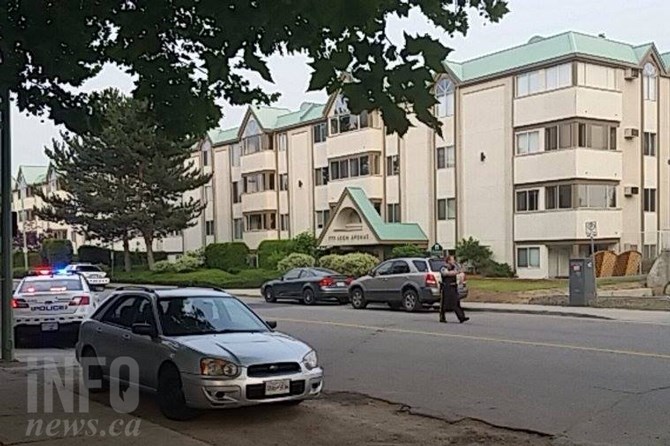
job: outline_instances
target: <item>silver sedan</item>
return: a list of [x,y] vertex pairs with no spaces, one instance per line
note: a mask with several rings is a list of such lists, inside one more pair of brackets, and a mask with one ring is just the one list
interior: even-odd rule
[[[84,376],[90,391],[96,391],[96,383],[117,379],[156,393],[161,412],[170,419],[187,419],[195,415],[195,409],[226,408],[265,403],[280,403],[295,404],[320,394],[323,384],[323,372],[318,363],[315,351],[304,343],[274,330],[276,323],[264,321],[242,302],[221,290],[200,288],[187,288],[155,290],[141,287],[126,287],[116,290],[81,327],[76,350],[78,361],[87,358]],[[136,364],[137,373],[130,373],[126,376],[111,376],[119,368],[112,366],[117,357]],[[139,383],[129,382],[135,374]]]

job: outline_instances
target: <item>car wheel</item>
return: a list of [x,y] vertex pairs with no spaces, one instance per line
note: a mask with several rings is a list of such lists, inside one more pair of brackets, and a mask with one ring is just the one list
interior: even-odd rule
[[406,311],[410,312],[414,312],[418,310],[421,306],[419,300],[418,295],[416,291],[410,288],[411,289],[407,289],[403,292],[402,305]]
[[306,305],[314,305],[316,301],[314,292],[311,288],[307,288],[303,291],[302,302]]
[[[88,366],[83,375],[84,384],[89,393],[93,394],[103,392],[107,390],[108,384],[104,379],[102,367],[99,364],[95,351],[90,347],[86,347],[82,352],[82,358],[86,358]],[[100,386],[92,384],[94,383],[100,383]]]
[[363,290],[360,288],[356,288],[352,291],[351,298],[351,304],[354,309],[363,309],[367,307],[367,302],[364,296]]
[[274,294],[274,290],[270,286],[266,287],[264,291],[264,295],[265,301],[269,303],[273,303],[276,302],[276,298]]
[[163,366],[160,372],[157,396],[161,413],[167,418],[172,420],[183,421],[191,419],[197,415],[197,410],[187,407],[180,374],[174,365]]

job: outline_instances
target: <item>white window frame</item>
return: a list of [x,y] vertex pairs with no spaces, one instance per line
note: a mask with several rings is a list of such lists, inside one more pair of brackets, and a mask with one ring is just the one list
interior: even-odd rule
[[215,229],[214,220],[207,220],[205,223],[205,228],[206,236],[210,237],[215,235]]
[[435,97],[438,102],[436,106],[436,116],[439,118],[449,117],[454,115],[455,107],[455,87],[452,81],[447,78],[442,78],[435,84]]
[[644,100],[655,101],[657,96],[658,71],[654,64],[649,62],[644,65],[643,74],[643,92]]
[[657,143],[658,141],[656,132],[644,132],[643,137],[644,138],[643,143],[643,152],[645,156],[656,157],[657,153]]
[[315,213],[315,225],[317,229],[324,229],[330,217],[330,211],[331,210],[328,209],[324,210],[317,210]]
[[387,203],[387,210],[386,221],[389,223],[401,223],[401,214],[400,203]]
[[[540,145],[540,130],[531,130],[516,133],[515,138],[515,152],[517,156],[523,156],[535,153],[542,151]],[[531,150],[531,141],[536,140],[536,145],[535,150]]]
[[456,199],[454,198],[447,198],[446,201],[446,220],[455,220],[456,218],[457,213],[456,204]]
[[[530,269],[537,269],[541,268],[541,253],[539,247],[517,247],[517,268]],[[520,261],[520,254],[522,251],[526,251],[526,265],[522,265]],[[536,264],[532,261],[531,252],[537,252],[537,260]]]
[[237,218],[233,219],[233,239],[236,240],[241,240],[243,239],[243,235],[245,231],[245,219],[243,218]]
[[287,151],[288,145],[288,137],[287,133],[279,133],[277,137],[278,150],[279,152],[283,152]]
[[289,231],[289,227],[290,223],[289,219],[289,215],[290,214],[286,213],[284,214],[280,214],[280,231],[286,232]]

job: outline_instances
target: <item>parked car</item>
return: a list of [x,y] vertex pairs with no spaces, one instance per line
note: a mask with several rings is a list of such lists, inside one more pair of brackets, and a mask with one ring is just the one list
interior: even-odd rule
[[89,283],[91,287],[97,290],[103,289],[110,283],[110,279],[107,275],[107,273],[98,267],[89,263],[75,263],[66,267],[65,271],[79,274],[85,277]]
[[[432,306],[440,301],[440,290],[441,278],[440,271],[445,264],[444,260],[440,259],[412,258],[398,258],[383,262],[373,269],[370,274],[353,281],[349,288],[350,299],[353,307],[357,309],[364,309],[368,303],[386,303],[393,309],[399,309],[403,308],[408,311],[416,311],[426,306]],[[466,298],[468,293],[465,276],[462,272],[459,276],[459,292],[460,298]]]
[[162,413],[169,419],[185,420],[195,415],[197,409],[217,409],[268,403],[297,404],[320,393],[323,385],[323,372],[318,363],[315,351],[304,343],[274,330],[276,323],[264,321],[241,301],[219,289],[197,288],[155,289],[143,287],[121,287],[116,290],[81,327],[75,355],[83,366],[83,357],[91,367],[85,367],[84,380],[90,391],[101,391],[94,384],[114,378],[124,381],[124,377],[110,376],[111,364],[116,358],[129,357],[139,366],[139,383],[128,383],[155,393]]
[[96,300],[85,278],[80,275],[60,272],[47,272],[43,269],[38,275],[28,276],[21,280],[14,293],[12,303],[15,336],[18,340],[25,335],[32,334],[42,334],[46,332],[69,334],[76,334],[80,325],[94,310],[96,306]]
[[297,300],[307,305],[311,305],[321,301],[336,301],[343,305],[349,302],[348,287],[352,279],[346,276],[325,268],[312,267],[308,268],[296,268],[289,271],[279,278],[265,283],[261,288],[261,292],[267,302],[275,302],[279,299],[288,299]]

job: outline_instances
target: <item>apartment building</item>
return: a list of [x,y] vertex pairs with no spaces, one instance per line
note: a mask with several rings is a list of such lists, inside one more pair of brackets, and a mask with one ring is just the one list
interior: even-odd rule
[[193,154],[193,160],[206,171],[214,172],[212,183],[191,194],[207,202],[207,208],[196,225],[176,237],[187,251],[212,242],[243,241],[253,250],[265,239],[286,239],[307,230],[315,234],[324,248],[364,249],[383,254],[389,246],[410,242],[428,247],[438,243],[446,250],[454,250],[457,240],[471,236],[491,247],[497,260],[512,265],[523,278],[566,276],[569,257],[589,255],[591,240],[584,229],[588,222],[596,222],[595,249],[638,250],[650,258],[669,244],[670,219],[670,53],[660,53],[653,43],[637,46],[574,32],[568,32],[549,37],[533,37],[526,44],[463,62],[447,61],[433,88],[438,103],[435,113],[442,123],[442,137],[417,121],[403,138],[388,134],[378,113],[351,114],[343,97],[334,94],[326,104],[305,103],[296,111],[271,107],[250,107],[238,128],[211,131]]

